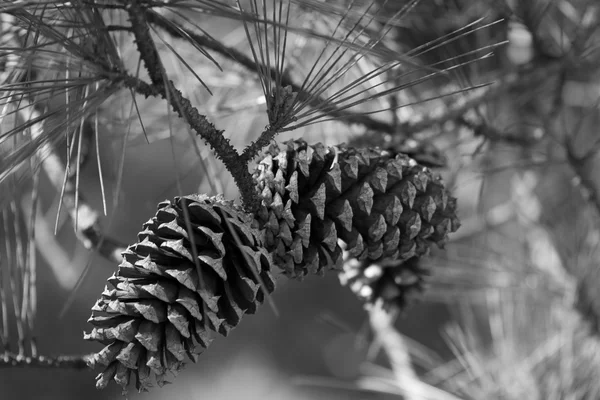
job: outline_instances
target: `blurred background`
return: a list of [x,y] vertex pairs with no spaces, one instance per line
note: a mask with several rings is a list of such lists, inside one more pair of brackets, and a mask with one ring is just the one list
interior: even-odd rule
[[[599,7],[592,1],[575,0],[497,1],[293,1],[287,56],[287,74],[299,84],[315,60],[323,59],[323,40],[316,34],[344,37],[333,29],[340,18],[350,25],[365,14],[369,20],[361,34],[379,42],[335,84],[340,87],[408,54],[415,66],[391,68],[356,87],[368,100],[351,109],[389,127],[379,131],[366,124],[329,120],[280,134],[277,141],[300,137],[311,143],[353,143],[412,151],[422,159],[436,159],[435,172],[441,174],[457,200],[462,226],[443,250],[437,249],[422,264],[431,271],[427,289],[395,322],[420,380],[443,391],[417,395],[402,392],[403,384],[374,338],[364,306],[347,287],[342,287],[334,271],[299,282],[280,277],[273,298],[279,315],[266,303],[256,315],[250,315],[226,338],[218,337],[196,364],[188,364],[171,385],[141,395],[130,391],[128,397],[195,399],[428,399],[598,398],[600,391],[593,373],[598,372],[597,313],[599,180],[597,164]],[[99,136],[79,174],[79,189],[92,209],[102,213],[104,196],[108,213],[99,219],[104,233],[118,242],[133,243],[143,223],[153,216],[160,201],[189,193],[224,194],[227,199],[238,199],[238,191],[227,170],[160,98],[145,98],[120,89],[93,111],[85,129]],[[85,354],[100,350],[99,344],[82,341],[91,309],[117,265],[84,248],[64,210],[56,223],[61,192],[43,172],[39,177],[36,235],[37,307],[34,332],[40,354],[49,356]],[[193,46],[158,29],[153,32],[165,66],[175,83],[240,151],[268,126],[264,96],[255,72],[220,51],[208,51],[223,68],[222,72]],[[0,399],[118,399],[122,391],[114,385],[97,392],[93,378],[99,371],[0,366]],[[26,249],[34,175],[28,164],[12,170],[16,184],[1,183],[2,217],[0,268],[5,272],[0,289],[10,294],[10,254]],[[199,2],[195,11],[185,9],[186,17],[203,28],[202,34],[251,58],[243,23]],[[3,111],[0,155],[6,160],[20,148],[21,135],[6,135],[24,122],[17,115]],[[129,72],[139,68],[137,51],[127,34],[115,35],[120,56]],[[17,349],[16,323],[9,295],[2,320],[11,332],[4,348]],[[164,15],[182,26],[197,29],[172,8],[164,7]],[[50,97],[47,110],[60,109],[64,97]],[[10,44],[1,46],[6,71]],[[63,142],[54,140],[65,161]],[[406,16],[390,18],[406,6]],[[102,167],[103,196],[96,153]],[[52,118],[65,118],[59,110]]]

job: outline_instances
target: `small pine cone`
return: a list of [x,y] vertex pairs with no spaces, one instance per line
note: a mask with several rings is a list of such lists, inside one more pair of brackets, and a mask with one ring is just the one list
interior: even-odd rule
[[265,293],[274,291],[274,282],[270,274],[271,258],[262,245],[259,232],[251,228],[252,218],[221,198],[192,195],[160,203],[155,217],[145,223],[138,237],[139,242],[126,250],[118,270],[108,281],[107,288],[92,309],[93,314],[89,321],[96,327],[84,339],[101,341],[106,347],[94,356],[92,363],[107,366],[97,377],[97,388],[104,388],[112,378],[126,389],[133,374],[138,391],[146,391],[151,385],[151,374],[155,375],[157,383],[161,386],[166,382],[166,372],[176,374],[183,366],[186,355],[195,362],[198,354],[212,342],[210,330],[226,335],[239,323],[243,313],[254,313],[258,304],[264,300]]
[[379,300],[386,306],[392,305],[404,308],[419,294],[425,289],[425,277],[429,275],[429,271],[420,266],[420,258],[414,257],[405,261],[396,260],[378,263],[367,262],[347,257],[339,277],[341,284],[348,287],[362,300],[368,303],[374,303]]
[[343,146],[327,147],[321,144],[310,146],[302,140],[288,141],[287,146],[282,152],[276,145],[270,148],[267,155],[258,165],[254,175],[262,200],[262,206],[255,216],[260,229],[264,232],[264,242],[268,250],[273,252],[274,261],[291,277],[301,277],[310,272],[321,274],[325,266],[341,269],[343,262],[342,250],[338,243],[339,238],[345,243],[350,256],[360,261],[367,260],[371,263],[386,260],[404,261],[425,255],[433,242],[441,247],[446,243],[448,233],[456,231],[460,225],[456,213],[456,200],[448,195],[439,177],[434,177],[430,170],[403,154],[392,155],[388,152],[375,149],[356,149]]

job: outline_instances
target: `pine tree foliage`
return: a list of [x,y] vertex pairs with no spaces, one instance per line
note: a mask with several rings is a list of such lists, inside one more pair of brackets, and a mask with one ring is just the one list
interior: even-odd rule
[[[600,9],[595,0],[366,0],[300,0],[16,1],[0,3],[0,366],[83,368],[86,363],[101,369],[96,385],[104,388],[110,381],[145,392],[155,382],[162,386],[207,348],[215,333],[225,336],[274,292],[276,273],[297,279],[331,270],[366,304],[378,342],[389,356],[392,372],[360,377],[356,388],[403,397],[446,399],[598,398],[598,277],[600,190],[597,131],[598,121]],[[198,156],[190,171],[208,175],[197,192],[215,194],[235,185],[241,204],[202,194],[185,195],[179,171],[182,162],[173,145],[174,180],[179,196],[159,204],[155,216],[144,224],[135,244],[126,247],[104,234],[101,214],[92,207],[80,189],[81,174],[95,147],[104,213],[108,212],[100,150],[106,143],[124,143],[113,173],[117,176],[114,193],[121,193],[127,144],[141,135],[149,142],[163,138]],[[36,338],[38,253],[49,259],[54,276],[68,288],[67,267],[59,266],[66,250],[52,236],[69,219],[84,247],[120,264],[93,308],[87,340],[103,343],[101,352],[81,357],[44,357],[44,338]],[[414,345],[405,346],[389,319],[417,297],[442,302],[459,310],[444,335],[456,358],[445,363]],[[49,222],[42,206],[56,196],[59,214]],[[278,137],[291,131],[298,139],[276,144]],[[40,191],[47,177],[56,194]],[[376,323],[380,308],[387,314],[388,323]],[[150,180],[158,175],[156,168],[148,168]],[[223,22],[223,30],[212,29],[215,21]],[[117,113],[125,123],[118,131]],[[412,370],[411,359],[423,369]],[[222,114],[235,122],[223,123]]]

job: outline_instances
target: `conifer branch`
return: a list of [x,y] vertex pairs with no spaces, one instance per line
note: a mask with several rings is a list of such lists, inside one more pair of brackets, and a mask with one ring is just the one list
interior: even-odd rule
[[[461,123],[465,121],[461,118],[466,112],[500,96],[514,88],[526,86],[533,87],[546,81],[549,74],[554,74],[559,72],[563,62],[556,61],[537,65],[525,71],[511,72],[500,78],[490,87],[477,92],[460,105],[446,109],[443,113],[424,117],[420,122],[409,121],[399,125],[375,119],[368,115],[339,109],[320,96],[308,96],[288,73],[284,73],[280,78],[282,87],[288,86],[302,98],[309,97],[311,105],[327,109],[330,116],[350,125],[354,124],[361,125],[371,131],[391,134],[398,133],[406,136],[410,136],[452,120]],[[217,40],[184,27],[173,28],[178,25],[178,21],[172,21],[152,11],[147,11],[146,16],[148,21],[166,32],[173,37],[185,40],[192,39],[196,44],[218,53],[227,58],[236,62],[248,70],[258,74],[267,69],[263,66],[256,64],[253,59],[237,49],[225,45]],[[269,144],[271,131],[265,130],[258,139],[244,150],[242,157],[247,160],[252,159],[261,148]],[[517,138],[505,135],[490,129],[480,129],[479,132],[491,140],[499,141],[506,141],[521,145],[531,145],[531,140]],[[269,72],[272,79],[276,79],[278,73],[275,67],[270,67]]]
[[127,9],[133,33],[135,37],[135,41],[140,57],[144,64],[153,85],[158,87],[163,86],[163,76],[161,59],[150,33],[150,29],[145,18],[145,10],[137,0],[130,1]]
[[256,157],[264,147],[268,146],[271,141],[277,135],[278,131],[269,127],[261,133],[258,139],[246,147],[241,155],[242,160],[247,163]]
[[[164,31],[176,38],[187,40],[188,39],[182,35],[182,31],[197,44],[201,46],[214,51],[231,60],[236,62],[248,70],[258,74],[261,71],[266,71],[265,67],[261,65],[257,65],[253,59],[242,52],[232,47],[227,46],[212,38],[195,32],[189,29],[182,27],[176,29],[172,26],[180,24],[175,21],[170,21],[164,17],[159,15],[154,12],[148,11],[146,15],[149,22],[164,30]],[[394,126],[386,122],[374,119],[368,115],[353,112],[345,110],[338,110],[338,108],[323,98],[318,96],[309,96],[305,91],[301,90],[301,85],[297,84],[288,73],[284,73],[280,78],[282,87],[290,86],[293,92],[298,93],[299,98],[309,98],[311,105],[328,109],[328,114],[349,124],[358,124],[376,132],[389,133],[395,132]],[[270,66],[269,73],[272,79],[275,80],[278,74],[276,68]],[[250,147],[257,147],[259,144],[253,143],[246,148],[245,152],[251,153]]]
[[[158,93],[161,97],[169,102],[174,111],[192,127],[200,137],[208,143],[233,177],[240,192],[244,206],[249,211],[253,211],[258,207],[259,201],[246,164],[227,138],[223,137],[223,131],[219,130],[201,114],[172,82],[166,78],[160,57],[150,33],[148,25],[148,16],[153,14],[147,11],[138,1],[132,1],[127,9],[138,50],[151,79],[153,88],[144,87],[144,93]],[[137,89],[142,89],[138,85]]]
[[70,369],[80,370],[89,369],[89,362],[93,359],[93,355],[63,356],[54,357],[38,356],[36,357],[22,356],[11,353],[6,353],[0,356],[0,368],[12,368],[16,367],[25,368],[35,368]]

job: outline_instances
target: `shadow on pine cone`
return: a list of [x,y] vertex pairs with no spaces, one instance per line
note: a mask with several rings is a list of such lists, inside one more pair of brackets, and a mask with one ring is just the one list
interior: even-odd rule
[[442,247],[449,233],[459,228],[455,199],[449,196],[440,179],[408,156],[375,149],[356,149],[343,146],[327,147],[321,144],[310,146],[302,140],[289,141],[282,151],[274,144],[257,167],[254,177],[263,205],[253,217],[223,199],[197,195],[176,198],[159,204],[157,214],[145,224],[136,244],[128,248],[116,273],[108,281],[108,286],[94,307],[90,321],[95,327],[84,339],[101,341],[106,347],[95,355],[91,363],[106,366],[97,378],[97,387],[104,388],[111,379],[126,388],[133,376],[138,391],[145,391],[152,385],[152,373],[161,387],[166,381],[168,371],[174,375],[183,367],[186,356],[195,362],[197,354],[210,344],[212,331],[226,336],[245,313],[253,313],[275,285],[270,273],[272,264],[278,265],[288,277],[301,278],[309,273],[323,274],[325,268],[341,270],[340,279],[365,301],[404,305],[408,292],[420,289],[425,271],[418,267],[418,259],[427,254],[432,243]]

